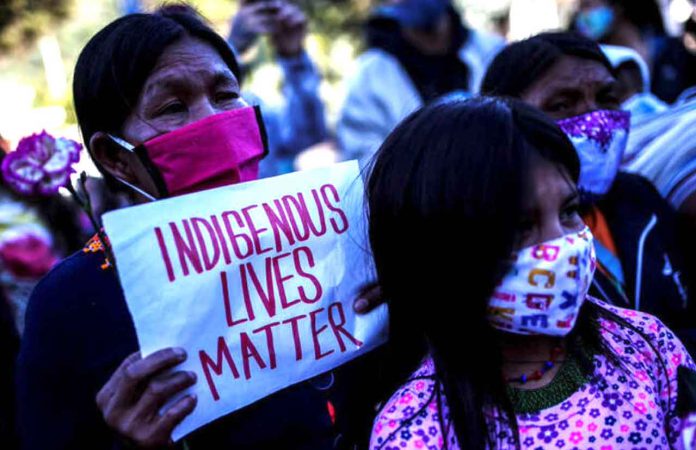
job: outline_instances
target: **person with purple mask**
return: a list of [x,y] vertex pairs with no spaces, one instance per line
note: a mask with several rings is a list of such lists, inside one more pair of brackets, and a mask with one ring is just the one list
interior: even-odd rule
[[580,35],[569,33],[543,33],[508,46],[496,57],[488,69],[482,87],[484,94],[518,98],[540,109],[557,122],[574,144],[581,162],[579,186],[584,198],[584,219],[594,233],[599,265],[590,293],[594,296],[615,305],[643,311],[656,315],[676,331],[689,348],[696,349],[696,316],[693,312],[696,305],[690,300],[687,286],[693,279],[686,261],[688,253],[684,243],[677,235],[678,224],[676,214],[649,181],[638,175],[621,172],[620,167],[626,146],[630,125],[630,113],[621,110],[613,67],[596,43]]

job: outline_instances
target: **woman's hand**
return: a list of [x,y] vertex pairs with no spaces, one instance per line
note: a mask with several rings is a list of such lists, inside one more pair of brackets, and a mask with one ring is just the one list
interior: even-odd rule
[[365,315],[384,302],[382,295],[380,286],[375,282],[373,282],[363,287],[360,293],[354,302],[353,307],[356,313]]
[[180,371],[174,373],[169,370],[186,360],[186,355],[183,349],[168,348],[154,353],[143,359],[138,351],[126,358],[97,395],[96,401],[107,425],[114,430],[123,438],[129,441],[139,448],[154,449],[171,446],[171,433],[174,427],[193,411],[197,401],[196,396],[186,395],[160,414],[160,409],[173,397],[196,382],[196,373]]

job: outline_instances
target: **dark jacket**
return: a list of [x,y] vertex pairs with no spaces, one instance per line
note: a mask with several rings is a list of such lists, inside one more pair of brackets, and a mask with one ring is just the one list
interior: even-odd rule
[[696,349],[696,315],[693,304],[688,301],[686,289],[687,284],[683,253],[688,250],[681,247],[677,239],[676,214],[648,181],[641,176],[620,172],[611,189],[597,204],[605,217],[616,245],[624,273],[626,298],[620,295],[605,276],[597,270],[590,295],[622,307],[641,310],[657,316],[670,328],[676,332],[693,354]]
[[19,448],[19,443],[16,435],[15,422],[15,397],[14,380],[15,362],[19,348],[19,337],[17,332],[13,315],[8,302],[0,288],[0,441],[4,450],[14,450]]
[[[65,449],[74,450],[85,449],[94,450],[119,448],[119,442],[103,421],[95,402],[96,394],[123,360],[139,349],[134,326],[114,270],[99,268],[104,261],[104,253],[75,254],[58,266],[37,286],[30,300],[26,320],[26,328],[19,356],[17,377],[18,417],[24,449],[39,450]],[[285,390],[206,426],[186,438],[189,449],[332,449],[339,442],[337,429],[332,423],[327,404],[330,399],[340,414],[341,396],[346,393],[337,388],[347,377],[325,375]],[[329,391],[320,389],[329,384],[334,385]]]

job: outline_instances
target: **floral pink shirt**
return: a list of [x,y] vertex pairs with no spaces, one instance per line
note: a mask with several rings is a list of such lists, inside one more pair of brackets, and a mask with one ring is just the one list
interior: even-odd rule
[[[603,450],[648,450],[687,449],[682,420],[675,413],[677,394],[677,368],[682,365],[692,369],[696,369],[693,361],[678,338],[656,318],[648,314],[614,307],[595,300],[591,300],[621,317],[643,332],[659,354],[655,354],[648,342],[632,330],[613,322],[603,321],[603,335],[631,373],[627,374],[600,355],[594,357],[595,371],[590,380],[562,403],[532,414],[517,414],[521,449]],[[374,422],[370,445],[371,450],[400,450],[409,449],[438,450],[444,448],[444,439],[448,440],[448,450],[460,450],[450,422],[446,400],[439,384],[434,377],[434,364],[428,357],[407,383],[400,388],[384,406]],[[514,449],[515,445],[509,429],[505,430],[493,416],[489,414],[489,426],[497,428],[498,449]],[[664,361],[667,371],[660,370],[657,357]]]

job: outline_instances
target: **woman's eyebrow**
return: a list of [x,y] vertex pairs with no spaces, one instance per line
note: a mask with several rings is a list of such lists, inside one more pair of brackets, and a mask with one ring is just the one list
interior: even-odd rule
[[576,99],[582,95],[581,91],[579,88],[572,86],[560,86],[556,88],[551,90],[546,96],[544,100],[544,104],[552,103],[561,99],[566,100],[571,100]]
[[220,71],[215,73],[212,79],[213,83],[213,86],[230,85],[237,88],[239,87],[238,81],[232,75],[225,71]]
[[159,78],[152,82],[148,84],[144,91],[144,96],[148,95],[151,96],[159,94],[163,91],[169,91],[167,90],[177,89],[181,87],[185,87],[187,84],[184,80],[176,76],[171,75]]

